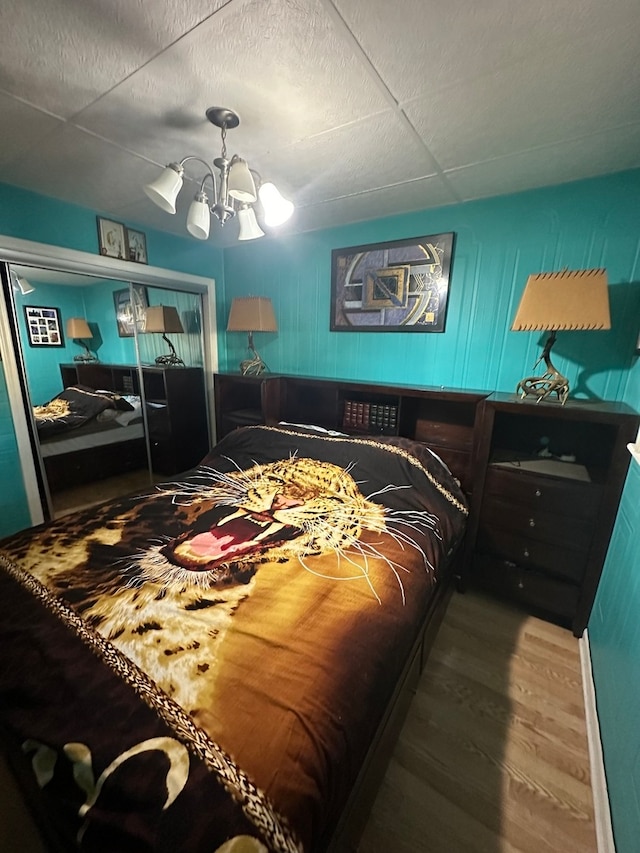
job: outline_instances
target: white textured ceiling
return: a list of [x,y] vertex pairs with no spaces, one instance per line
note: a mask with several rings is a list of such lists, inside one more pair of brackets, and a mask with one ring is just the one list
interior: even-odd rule
[[[271,179],[296,203],[296,213],[286,230],[309,230],[554,184],[640,166],[640,2],[634,0],[267,0],[0,0],[0,180],[94,209],[115,219],[183,234],[186,210],[194,193],[184,189],[175,217],[161,212],[140,189],[167,163],[192,153],[211,162],[220,152],[220,134],[204,117],[209,106],[229,106],[241,115],[240,127],[227,133],[228,152],[241,154],[266,179]],[[210,238],[221,246],[235,239],[237,226],[233,221]],[[187,174],[196,181],[203,173],[187,165]]]

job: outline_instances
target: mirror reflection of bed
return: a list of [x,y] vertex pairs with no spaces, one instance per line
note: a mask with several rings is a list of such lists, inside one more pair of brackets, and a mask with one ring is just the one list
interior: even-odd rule
[[[192,466],[209,448],[200,322],[200,294],[137,286],[133,296],[147,304],[170,304],[182,315],[186,334],[180,336],[187,367],[174,368],[155,364],[155,356],[162,354],[164,345],[159,335],[142,335],[144,316],[137,326],[118,321],[118,310],[131,292],[129,282],[12,264],[11,274],[29,282],[31,289],[13,288],[15,315],[21,340],[24,372],[30,400],[44,483],[42,492],[52,518],[132,492],[151,488],[155,483]],[[38,334],[51,315],[60,338]],[[180,430],[188,428],[193,437],[182,449]]]

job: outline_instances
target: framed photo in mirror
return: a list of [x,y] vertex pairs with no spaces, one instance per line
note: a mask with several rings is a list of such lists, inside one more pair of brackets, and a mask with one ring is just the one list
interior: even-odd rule
[[133,303],[129,288],[118,290],[113,292],[118,333],[120,337],[134,337],[134,327],[139,333],[144,332],[148,302],[146,287],[139,285],[133,285]]
[[64,347],[64,342],[60,319],[60,314],[58,309],[54,307],[24,306],[24,310],[29,346],[34,347]]

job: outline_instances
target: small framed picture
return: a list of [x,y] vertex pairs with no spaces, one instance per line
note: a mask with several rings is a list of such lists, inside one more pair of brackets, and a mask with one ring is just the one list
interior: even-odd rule
[[139,231],[127,228],[126,230],[127,244],[127,260],[138,263],[148,263],[146,243],[146,238],[144,233]]
[[123,260],[127,259],[127,250],[125,228],[123,224],[112,220],[97,217],[99,248],[100,254],[109,257],[118,258]]
[[24,306],[25,318],[29,343],[30,347],[64,347],[64,341],[60,321],[60,315],[58,309],[54,307]]
[[134,337],[134,325],[139,333],[144,332],[148,302],[146,287],[139,285],[132,285],[133,302],[129,288],[118,290],[113,293],[118,332],[119,337]]

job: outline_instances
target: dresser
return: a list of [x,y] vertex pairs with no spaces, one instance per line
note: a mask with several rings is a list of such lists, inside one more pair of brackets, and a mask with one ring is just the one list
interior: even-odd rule
[[[141,370],[146,406],[152,469],[155,473],[170,476],[194,467],[206,454],[210,445],[205,386],[203,369],[199,367],[143,366]],[[60,365],[63,385],[81,384],[93,388],[110,390],[125,394],[140,395],[140,374],[136,366],[80,362]]]
[[476,497],[467,535],[467,579],[573,630],[579,637],[586,626],[596,592],[630,459],[626,445],[635,439],[640,416],[625,404],[569,401],[563,406],[553,402],[531,402],[495,392],[482,403],[474,491]]

